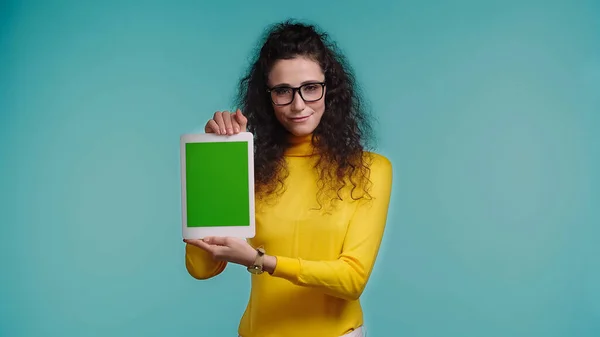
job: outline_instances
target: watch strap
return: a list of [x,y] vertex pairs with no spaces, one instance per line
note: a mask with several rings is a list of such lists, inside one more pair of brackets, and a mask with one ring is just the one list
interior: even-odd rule
[[257,248],[256,247],[257,254],[255,258],[254,263],[247,268],[249,272],[256,274],[260,274],[263,273],[264,259],[265,252],[264,248],[261,246]]

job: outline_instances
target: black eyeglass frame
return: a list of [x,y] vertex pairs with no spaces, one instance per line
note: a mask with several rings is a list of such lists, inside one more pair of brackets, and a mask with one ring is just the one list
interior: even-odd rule
[[[308,103],[318,101],[324,97],[326,82],[309,82],[311,83],[306,83],[298,87],[280,86],[271,87],[266,90],[269,94],[270,99],[272,103],[278,106],[285,106],[293,103],[294,99],[295,101],[296,92],[298,92],[301,98]],[[279,88],[288,89],[292,89],[292,99],[289,103],[280,104],[276,103],[273,99],[271,92],[276,89],[281,89]],[[311,85],[320,85],[322,90],[321,91],[321,96],[317,99],[311,100],[307,100],[303,97],[301,89],[302,88]]]

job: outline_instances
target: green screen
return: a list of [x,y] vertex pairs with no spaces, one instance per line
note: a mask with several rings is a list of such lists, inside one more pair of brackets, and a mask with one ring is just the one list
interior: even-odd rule
[[186,189],[187,211],[187,227],[238,226],[249,226],[249,221],[248,146],[248,142],[213,142],[209,143],[186,143]]

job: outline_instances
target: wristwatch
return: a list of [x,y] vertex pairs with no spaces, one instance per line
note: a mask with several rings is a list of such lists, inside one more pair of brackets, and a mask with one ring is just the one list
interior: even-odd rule
[[250,273],[255,274],[261,274],[264,272],[263,267],[263,263],[265,252],[265,251],[262,246],[256,249],[258,254],[257,255],[253,264],[247,267],[247,269]]

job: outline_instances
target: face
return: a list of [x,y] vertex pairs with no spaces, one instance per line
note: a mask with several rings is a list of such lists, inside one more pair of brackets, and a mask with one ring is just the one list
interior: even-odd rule
[[[302,94],[298,89],[293,95],[293,100],[290,104],[284,105],[278,105],[273,103],[274,111],[277,119],[289,132],[296,136],[304,136],[312,133],[319,124],[325,109],[325,94],[326,88],[318,84],[310,84],[324,82],[325,78],[320,66],[317,62],[303,57],[297,57],[299,58],[280,60],[275,63],[269,75],[268,87],[272,88],[271,96],[277,101],[287,103],[292,97],[290,88],[297,88],[303,85]],[[306,101],[319,99],[313,102],[306,102]],[[300,96],[304,95],[304,99]]]

